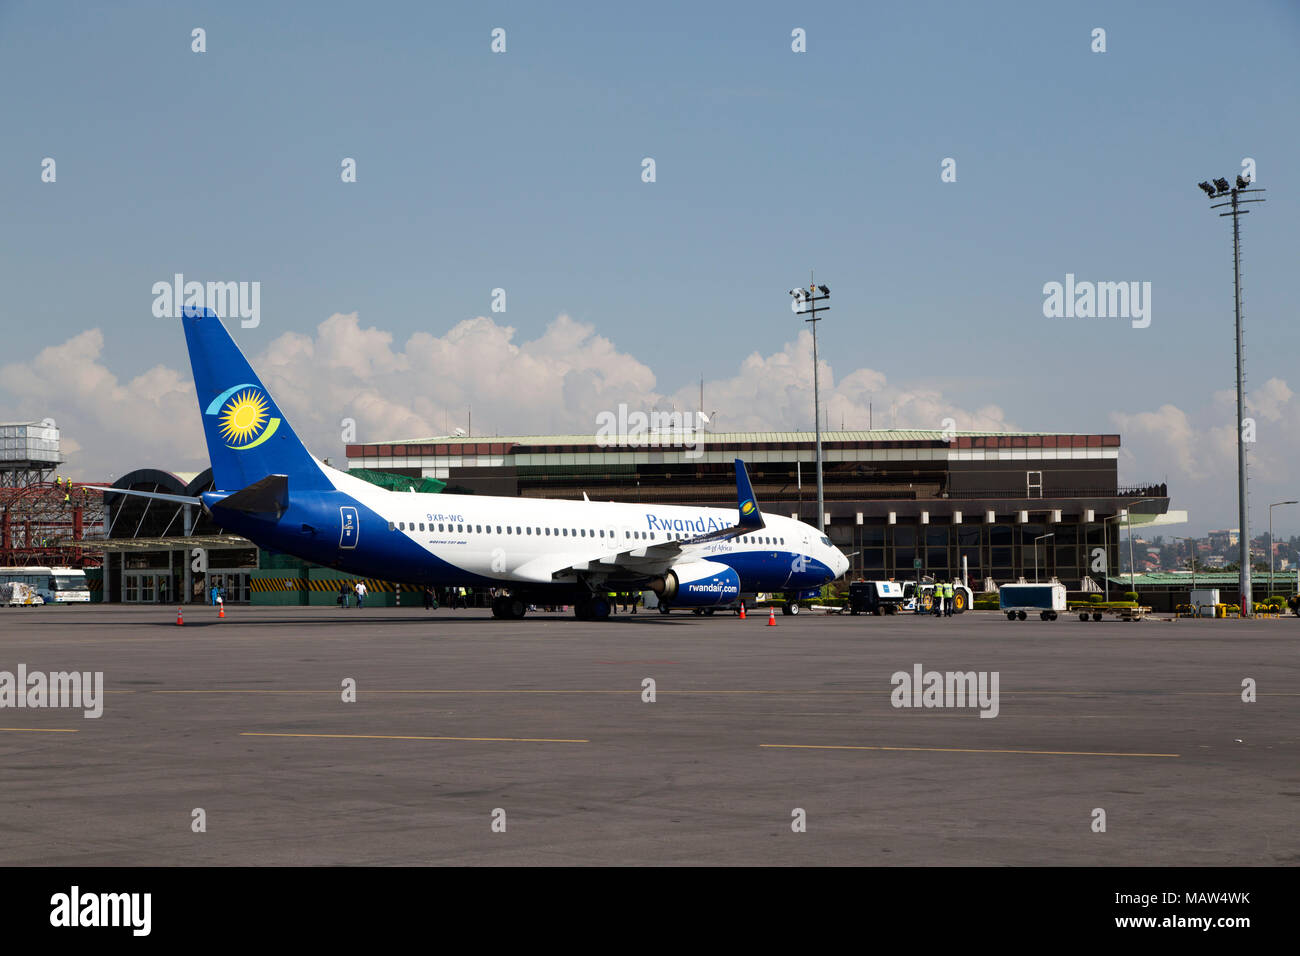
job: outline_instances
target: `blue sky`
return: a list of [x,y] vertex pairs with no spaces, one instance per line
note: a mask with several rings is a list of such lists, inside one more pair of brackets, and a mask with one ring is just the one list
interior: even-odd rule
[[[172,275],[262,282],[262,326],[238,334],[251,355],[288,333],[310,335],[333,313],[351,314],[401,341],[489,313],[491,289],[505,287],[517,342],[534,341],[566,313],[651,369],[663,394],[734,375],[748,353],[775,354],[799,332],[785,293],[813,268],[834,294],[820,344],[837,377],[865,367],[972,409],[994,404],[1018,428],[1121,432],[1136,458],[1121,466],[1126,480],[1170,480],[1176,504],[1205,516],[1193,526],[1233,526],[1233,491],[1212,462],[1181,471],[1155,417],[1134,440],[1113,417],[1177,408],[1197,431],[1233,423],[1212,392],[1233,387],[1230,236],[1194,183],[1233,173],[1252,156],[1270,200],[1244,221],[1249,382],[1287,381],[1298,345],[1291,283],[1300,210],[1291,184],[1300,140],[1300,4],[1260,0],[1242,3],[574,4],[241,4],[131,3],[101,7],[0,2],[1,266],[4,363],[19,363],[94,326],[105,335],[99,362],[124,381],[158,366],[187,370],[179,331],[151,315],[151,285]],[[1137,330],[1121,319],[1044,319],[1042,286],[1069,273],[1083,279],[1152,282],[1152,326]],[[1291,497],[1287,391],[1274,424],[1260,424],[1261,471],[1252,499]],[[25,414],[22,396],[0,390],[0,419]],[[357,159],[358,183],[340,183],[341,158]],[[40,160],[57,160],[57,184],[40,182]],[[507,30],[507,53],[489,52],[492,28]],[[207,53],[190,52],[191,28],[207,30]],[[1106,29],[1107,53],[1090,52],[1092,28]],[[808,53],[791,52],[792,28],[806,29]],[[944,157],[957,160],[957,182],[939,181]],[[657,182],[641,182],[641,159],[655,158]],[[54,407],[66,430],[78,415]]]

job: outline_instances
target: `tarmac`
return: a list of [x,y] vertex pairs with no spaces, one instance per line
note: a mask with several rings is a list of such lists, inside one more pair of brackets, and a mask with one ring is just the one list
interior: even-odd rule
[[[584,623],[558,612],[499,622],[484,611],[247,607],[186,607],[184,627],[175,626],[175,607],[92,606],[0,609],[0,670],[103,672],[103,715],[94,720],[75,708],[0,709],[0,864],[5,865],[1285,865],[1300,862],[1300,656],[1300,619],[1009,622],[994,612],[970,612],[950,619],[814,615],[733,617],[646,613]],[[898,707],[893,674],[933,671],[998,674],[997,716],[981,718],[979,706]],[[1253,681],[1255,701],[1242,700],[1246,680]]]

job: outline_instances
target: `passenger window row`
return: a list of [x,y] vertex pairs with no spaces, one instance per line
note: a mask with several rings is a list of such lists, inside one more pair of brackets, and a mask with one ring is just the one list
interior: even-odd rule
[[[616,533],[611,529],[563,528],[499,525],[491,525],[437,522],[436,531],[445,533],[543,536],[614,539]],[[388,530],[435,532],[435,522],[390,522]],[[785,545],[784,537],[773,536],[743,535],[736,539],[737,543],[754,544]],[[625,530],[625,538],[630,539],[655,541],[655,532]],[[689,540],[689,536],[668,534],[666,540]]]
[[467,534],[526,535],[614,539],[616,535],[612,529],[562,528],[498,525],[490,525],[442,522],[393,522],[389,521],[389,530],[412,531],[431,531]]

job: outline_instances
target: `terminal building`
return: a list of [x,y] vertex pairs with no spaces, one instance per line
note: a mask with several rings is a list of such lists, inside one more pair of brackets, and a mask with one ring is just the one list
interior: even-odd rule
[[[947,579],[963,575],[976,592],[1017,580],[1056,577],[1072,591],[1103,590],[1107,568],[1120,569],[1120,539],[1128,526],[1167,516],[1169,500],[1164,484],[1120,485],[1118,434],[969,433],[892,429],[824,432],[824,521],[828,536],[852,561],[851,578]],[[349,471],[377,484],[418,492],[558,498],[735,507],[734,458],[745,460],[761,508],[816,524],[815,444],[812,432],[698,434],[691,449],[637,440],[615,443],[589,435],[442,437],[347,446]],[[102,581],[91,583],[95,598],[113,602],[166,604],[207,601],[215,585],[228,603],[332,603],[348,576],[264,551],[214,525],[200,507],[117,494],[105,489],[102,537],[84,544],[103,557]],[[189,475],[142,467],[115,480],[113,487],[196,496],[213,488],[211,470]],[[368,580],[374,603],[418,601],[419,591]]]
[[[879,429],[823,432],[824,522],[830,540],[851,556],[851,577],[948,579],[963,574],[977,592],[987,585],[1056,577],[1071,590],[1095,590],[1109,569],[1119,568],[1119,538],[1124,525],[1167,513],[1170,498],[1164,484],[1120,485],[1118,470],[1120,436],[1113,434],[973,432]],[[816,524],[815,436],[811,432],[699,433],[692,448],[655,442],[654,436],[621,442],[589,435],[490,437],[438,437],[347,445],[348,466],[413,478],[437,479],[448,484],[445,493],[602,500],[735,508],[734,458],[744,459],[761,508]]]

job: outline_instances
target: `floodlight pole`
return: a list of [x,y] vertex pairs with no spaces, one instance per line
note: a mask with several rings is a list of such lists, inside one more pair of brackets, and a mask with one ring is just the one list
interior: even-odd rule
[[1268,598],[1271,599],[1274,593],[1274,556],[1275,546],[1273,536],[1272,509],[1278,506],[1289,505],[1300,503],[1296,499],[1269,504],[1269,560],[1270,564],[1269,575],[1269,591]]
[[[1050,533],[1034,538],[1035,579],[1035,583],[1039,583],[1038,566],[1038,542],[1044,539],[1054,537],[1056,533]],[[1046,570],[1047,556],[1044,552],[1044,566]]]
[[1189,605],[1191,600],[1190,591],[1195,591],[1196,549],[1196,543],[1197,539],[1193,537],[1176,537],[1172,540],[1181,541],[1186,541],[1190,543],[1189,547],[1191,554],[1191,586],[1189,590]]
[[819,306],[818,303],[828,300],[830,296],[829,289],[820,295],[811,271],[808,295],[801,300],[807,306],[802,312],[809,315],[804,321],[812,325],[814,371],[814,401],[816,460],[817,502],[816,526],[824,534],[824,515],[823,456],[820,423],[819,378],[819,369],[816,322],[820,322],[819,313],[829,310],[829,306]]
[[1240,194],[1265,191],[1261,189],[1248,189],[1243,184],[1226,191],[1220,188],[1215,198],[1230,197],[1227,202],[1214,204],[1211,208],[1230,207],[1229,211],[1219,214],[1221,218],[1229,216],[1233,218],[1233,249],[1236,374],[1239,535],[1239,589],[1241,617],[1253,617],[1252,573],[1248,505],[1248,468],[1243,430],[1244,420],[1244,362],[1241,311],[1240,240],[1239,217],[1250,212],[1239,207],[1244,204],[1265,201],[1261,199],[1241,199]]

